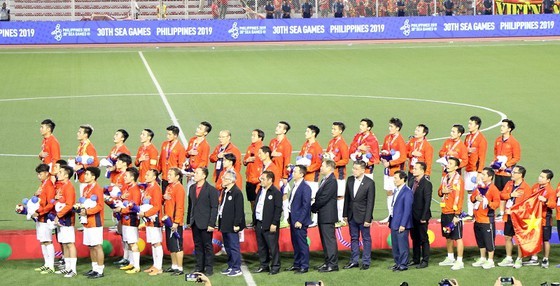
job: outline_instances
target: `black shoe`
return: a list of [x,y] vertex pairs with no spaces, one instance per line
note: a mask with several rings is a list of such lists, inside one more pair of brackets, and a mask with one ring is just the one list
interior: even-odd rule
[[213,271],[205,271],[204,274],[208,277],[212,276],[213,275]]
[[285,269],[285,271],[298,271],[302,268],[298,267],[292,266],[290,267]]
[[325,264],[323,264],[317,267],[314,268],[317,270],[318,270],[322,268],[326,268],[328,266]]
[[167,273],[174,273],[175,271],[176,270],[170,267],[166,269],[162,272]]
[[398,265],[394,264],[396,265],[389,266],[388,269],[390,270],[394,270],[398,268]]
[[348,269],[355,268],[359,267],[359,264],[357,263],[349,263],[342,268],[344,269]]
[[418,269],[420,269],[428,267],[428,263],[429,262],[423,261],[415,267]]
[[184,275],[184,271],[176,269],[175,268],[173,273],[171,273],[171,276],[179,276]]
[[128,265],[131,263],[128,260],[123,258],[124,259],[122,259],[118,261],[113,262],[114,265],[119,265],[123,266]]
[[254,273],[260,273],[269,272],[270,270],[269,268],[259,267],[258,269],[253,272]]
[[193,274],[195,272],[204,273],[204,270],[203,269],[199,269],[197,268],[193,270]]
[[275,275],[279,273],[279,270],[271,270],[269,273],[269,275]]
[[409,261],[408,265],[409,267],[414,266],[416,266],[420,264],[419,262],[411,261]]
[[393,272],[402,272],[408,270],[408,267],[398,267],[394,269]]
[[95,272],[87,278],[91,279],[95,279],[104,277],[104,274],[102,273]]
[[83,274],[85,276],[90,276],[94,273],[98,273],[92,270],[90,270]]
[[363,264],[360,269],[361,270],[367,270],[371,267],[369,266],[371,265]]
[[331,266],[327,267],[323,269],[319,269],[319,272],[330,272],[339,271],[339,269],[336,265],[335,267],[334,267]]
[[296,270],[295,269],[294,274],[303,274],[308,272],[308,268],[302,268],[298,270]]

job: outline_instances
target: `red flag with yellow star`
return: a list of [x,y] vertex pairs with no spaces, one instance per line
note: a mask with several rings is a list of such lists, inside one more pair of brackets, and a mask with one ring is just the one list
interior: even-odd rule
[[542,247],[542,219],[543,203],[538,198],[541,192],[534,192],[531,196],[521,203],[514,205],[511,209],[511,217],[515,233],[516,240],[521,249],[521,253],[522,257],[525,257],[533,255],[541,251]]

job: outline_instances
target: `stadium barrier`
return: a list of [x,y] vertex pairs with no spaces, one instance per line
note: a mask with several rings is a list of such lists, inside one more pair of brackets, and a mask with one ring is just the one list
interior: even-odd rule
[[[14,230],[12,231],[0,231],[0,255],[4,259],[12,260],[23,259],[42,259],[40,245],[36,239],[35,230]],[[390,231],[387,225],[374,222],[370,230],[373,249],[391,249]],[[103,249],[107,256],[118,256],[122,255],[121,237],[114,232],[110,232],[105,229]],[[441,235],[440,224],[433,220],[429,223],[429,238],[431,247],[442,248],[446,246],[446,239]],[[256,237],[253,229],[245,229],[242,236],[241,253],[257,253]],[[348,227],[337,228],[336,233],[339,251],[345,251],[350,250],[350,237]],[[279,244],[281,252],[293,252],[289,228],[280,229],[280,237]],[[311,251],[322,251],[318,228],[310,228],[308,232],[308,241]],[[464,244],[468,247],[476,246],[472,221],[464,224]],[[89,249],[82,244],[83,238],[83,232],[76,232],[76,244],[78,257],[89,257]],[[194,249],[191,230],[184,230],[184,252],[189,255],[193,253]],[[502,246],[505,242],[502,222],[497,222],[496,227],[496,245]],[[151,253],[151,247],[146,247],[145,238],[145,231],[140,231],[139,247],[143,256]],[[215,253],[219,251],[222,245],[221,232],[215,232],[213,241]],[[554,226],[551,242],[553,244],[559,244],[557,231]],[[56,252],[61,250],[59,244],[55,243]],[[164,241],[164,251],[168,254]]]
[[0,45],[88,44],[155,43],[199,43],[296,41],[369,40],[436,39],[471,38],[524,37],[560,36],[560,17],[554,13],[533,15],[448,16],[356,18],[330,18],[294,19],[195,21],[185,20],[163,21],[63,21],[41,22],[0,22]]

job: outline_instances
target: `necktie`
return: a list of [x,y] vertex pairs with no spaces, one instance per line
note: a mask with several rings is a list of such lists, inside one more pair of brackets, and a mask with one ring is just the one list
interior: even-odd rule
[[418,186],[419,182],[416,180],[414,180],[414,183],[412,189],[413,193],[415,193],[416,189]]

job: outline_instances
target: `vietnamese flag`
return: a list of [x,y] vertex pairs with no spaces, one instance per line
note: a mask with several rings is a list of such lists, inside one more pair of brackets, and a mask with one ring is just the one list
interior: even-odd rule
[[541,192],[534,192],[531,196],[521,203],[514,205],[511,209],[510,219],[512,220],[516,240],[521,249],[521,256],[525,257],[533,255],[541,251],[542,247],[542,219],[543,203],[537,199]]

